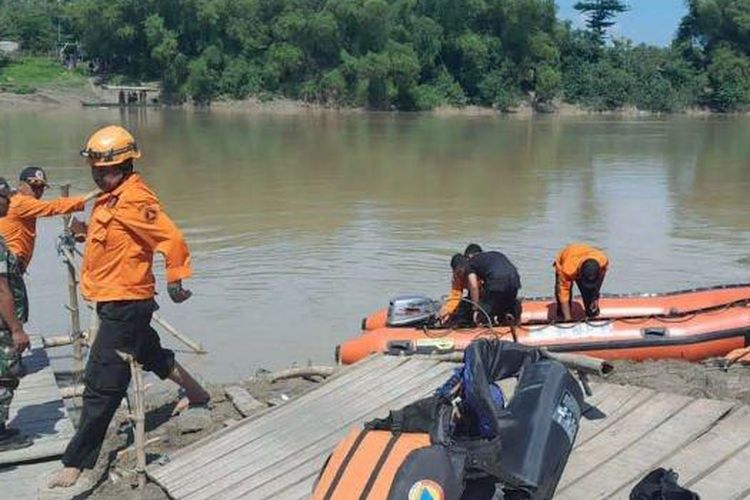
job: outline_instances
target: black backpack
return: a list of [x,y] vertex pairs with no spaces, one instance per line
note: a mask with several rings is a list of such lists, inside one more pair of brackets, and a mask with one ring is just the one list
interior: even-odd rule
[[677,484],[678,474],[671,469],[658,468],[648,473],[632,490],[630,494],[630,500],[700,500],[699,495]]

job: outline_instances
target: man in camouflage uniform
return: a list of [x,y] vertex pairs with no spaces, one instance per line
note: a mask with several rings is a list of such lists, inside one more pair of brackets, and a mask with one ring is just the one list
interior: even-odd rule
[[[29,446],[33,443],[28,436],[20,434],[18,430],[6,427],[13,394],[23,373],[21,355],[29,346],[29,339],[23,327],[28,315],[28,301],[19,263],[13,253],[9,251],[4,240],[0,237],[0,452]],[[10,202],[11,190],[6,180],[0,177],[0,218],[7,214]]]

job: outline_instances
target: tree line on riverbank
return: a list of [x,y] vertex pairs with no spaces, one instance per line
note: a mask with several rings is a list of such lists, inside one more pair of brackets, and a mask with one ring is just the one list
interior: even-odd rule
[[[373,109],[425,110],[442,105],[481,105],[506,110],[526,101],[540,109],[552,109],[556,103],[565,102],[595,110],[612,110],[630,106],[656,112],[674,112],[696,106],[722,112],[740,111],[750,107],[750,0],[687,0],[687,11],[669,48],[637,44],[623,38],[605,39],[606,24],[627,6],[625,2],[610,0],[580,1],[578,7],[589,14],[589,29],[577,29],[557,18],[554,0],[67,0],[0,0],[0,37],[20,40],[27,51],[44,52],[55,46],[60,32],[80,43],[87,56],[102,62],[109,71],[134,79],[159,79],[166,98],[178,102],[191,98],[201,104],[220,97],[278,96],[335,106],[362,106]],[[597,11],[615,6],[599,27],[595,23]]]

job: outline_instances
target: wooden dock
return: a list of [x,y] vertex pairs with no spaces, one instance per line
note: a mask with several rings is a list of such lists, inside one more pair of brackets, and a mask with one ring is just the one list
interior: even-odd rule
[[[27,372],[15,393],[11,408],[9,426],[14,427],[33,437],[35,443],[28,448],[0,453],[0,484],[2,484],[2,497],[17,499],[37,498],[37,489],[46,479],[47,474],[59,466],[56,459],[61,455],[74,433],[73,426],[69,418],[54,377],[47,354],[41,346],[41,339],[35,338],[32,343],[33,347],[31,354],[24,356],[23,362]],[[36,462],[32,464],[22,463],[31,461]]]
[[[313,391],[281,407],[268,410],[202,440],[149,467],[146,473],[175,499],[295,499],[309,498],[314,481],[326,458],[336,444],[351,428],[429,394],[447,378],[454,365],[429,359],[376,356],[347,369]],[[673,467],[680,475],[680,481],[707,499],[737,499],[750,497],[750,476],[744,470],[750,458],[750,408],[732,403],[656,392],[650,389],[606,384],[594,384],[594,395],[588,402],[599,410],[586,413],[599,419],[583,420],[574,451],[559,485],[555,499],[628,498],[630,489],[644,474],[657,467]]]

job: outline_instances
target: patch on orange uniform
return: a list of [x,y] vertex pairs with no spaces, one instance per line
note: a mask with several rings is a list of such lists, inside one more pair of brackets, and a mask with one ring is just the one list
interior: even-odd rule
[[158,214],[158,210],[151,206],[149,206],[144,209],[144,216],[147,222],[154,222],[157,218]]
[[411,487],[408,494],[408,500],[445,500],[445,495],[441,486],[435,482],[430,480],[420,480]]

